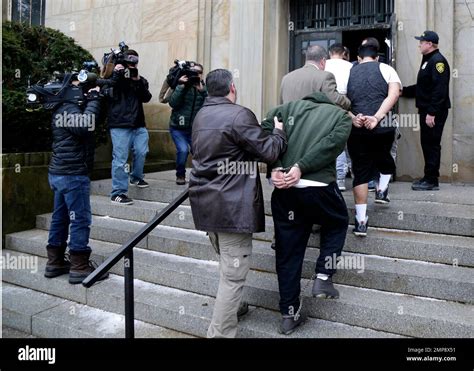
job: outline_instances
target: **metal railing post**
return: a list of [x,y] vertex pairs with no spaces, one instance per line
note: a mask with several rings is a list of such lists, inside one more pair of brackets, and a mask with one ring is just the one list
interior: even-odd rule
[[130,249],[124,256],[124,265],[125,295],[124,299],[125,303],[125,338],[134,338],[134,283],[133,285],[134,275],[133,250],[134,249]]
[[167,206],[163,209],[149,222],[138,231],[121,247],[110,256],[82,282],[84,287],[89,288],[98,281],[101,276],[107,272],[124,257],[124,285],[125,291],[124,295],[125,307],[125,338],[134,338],[134,275],[133,248],[186,200],[190,196],[187,188]]

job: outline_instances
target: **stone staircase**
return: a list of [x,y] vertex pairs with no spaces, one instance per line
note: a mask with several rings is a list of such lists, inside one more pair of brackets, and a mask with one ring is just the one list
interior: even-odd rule
[[[348,231],[344,254],[364,263],[363,269],[340,269],[334,279],[341,295],[339,300],[323,300],[310,297],[310,285],[304,293],[304,307],[310,317],[307,324],[290,336],[295,338],[370,337],[474,337],[474,187],[443,185],[438,192],[411,192],[409,183],[392,183],[390,206],[369,204],[370,228],[367,239],[356,238]],[[136,337],[204,337],[210,322],[218,281],[218,266],[215,254],[205,234],[194,229],[189,202],[181,206],[134,249]],[[28,336],[45,337],[124,337],[123,262],[113,267],[110,278],[87,289],[80,285],[69,285],[65,276],[50,280],[43,277],[46,253],[45,249],[51,214],[37,215],[36,229],[7,235],[3,254],[11,257],[37,259],[38,272],[7,268],[3,272],[3,324],[13,335],[20,331]],[[93,181],[91,201],[93,216],[90,245],[93,249],[93,259],[100,263],[182,191],[174,182],[174,171],[148,174],[149,189],[131,188],[129,194],[136,202],[131,206],[112,205],[108,196],[111,180]],[[274,264],[274,251],[270,248],[273,232],[269,201],[271,190],[264,182],[267,232],[255,235],[252,265],[245,290],[245,297],[252,309],[240,322],[239,337],[278,337],[278,287]],[[318,253],[319,235],[314,233],[310,240],[303,268],[303,288],[311,276]],[[347,191],[345,196],[351,215],[354,209],[351,193]]]

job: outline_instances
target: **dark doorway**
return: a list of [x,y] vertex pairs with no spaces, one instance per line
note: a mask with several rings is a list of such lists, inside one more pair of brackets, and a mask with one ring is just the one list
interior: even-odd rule
[[367,29],[361,30],[342,31],[342,44],[350,49],[350,61],[357,61],[357,52],[359,47],[364,39],[370,37],[374,37],[380,42],[379,62],[387,63],[390,64],[389,55],[390,49],[386,42],[386,38],[391,43],[390,33],[390,29]]
[[[306,48],[311,45],[320,45],[327,48],[336,41],[342,43],[350,49],[352,62],[357,60],[357,50],[363,39],[370,36],[378,39],[381,46],[380,61],[391,64],[395,63],[393,51],[396,47],[396,37],[395,32],[396,18],[394,12],[394,0],[290,0],[290,55],[289,66],[291,71],[304,65]],[[388,39],[392,42],[389,47],[384,40]]]
[[350,61],[356,61],[358,49],[364,39],[368,37],[374,37],[378,40],[380,44],[379,61],[384,63],[391,64],[390,48],[386,41],[392,43],[391,28],[373,28],[369,29],[359,29],[330,31],[310,32],[303,32],[295,35],[292,44],[293,52],[290,58],[290,71],[302,67],[305,63],[305,54],[308,46],[317,45],[323,46],[327,51],[329,46],[335,43],[341,43],[350,49]]

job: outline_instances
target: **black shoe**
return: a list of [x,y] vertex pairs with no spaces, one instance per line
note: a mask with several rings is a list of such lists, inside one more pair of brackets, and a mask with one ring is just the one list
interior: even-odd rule
[[296,320],[294,316],[290,315],[283,315],[282,318],[279,329],[279,333],[285,335],[289,335],[294,332],[297,327],[303,324],[306,320],[306,316],[300,314]]
[[243,301],[241,301],[237,314],[237,316],[239,320],[245,315],[249,312],[249,306],[247,302]]
[[417,184],[413,184],[412,186],[412,190],[419,191],[424,191],[439,190],[439,184],[430,182],[431,181],[424,180],[423,181]]
[[185,185],[186,183],[185,177],[183,176],[181,177],[177,177],[176,180],[176,184],[179,185]]
[[313,285],[312,292],[313,297],[328,299],[335,299],[339,298],[339,294],[338,290],[334,288],[331,277],[330,276],[327,280],[319,279],[321,278],[316,278]]
[[425,180],[424,176],[423,178],[416,180],[412,182],[412,186],[417,185],[418,185],[424,181],[425,181]]
[[122,195],[119,195],[111,197],[111,201],[114,203],[116,203],[124,205],[128,205],[133,204],[133,200],[129,198],[128,197],[128,196],[124,194],[120,194]]
[[365,222],[359,223],[357,219],[357,217],[355,217],[355,228],[354,226],[353,232],[356,236],[360,236],[363,237],[367,236],[368,222],[368,218],[367,216]]
[[368,191],[371,192],[375,192],[376,190],[376,182],[373,180],[368,183]]
[[130,184],[133,185],[137,186],[139,188],[145,188],[149,187],[149,184],[145,181],[143,179],[135,182],[130,180]]
[[388,191],[389,187],[387,185],[387,189],[384,191],[377,190],[376,192],[375,199],[375,203],[384,204],[388,204],[390,201],[390,199],[388,195]]

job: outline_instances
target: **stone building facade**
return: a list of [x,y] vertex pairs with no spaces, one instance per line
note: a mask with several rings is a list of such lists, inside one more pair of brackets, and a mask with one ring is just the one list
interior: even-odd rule
[[[99,61],[104,53],[123,40],[140,54],[139,72],[148,79],[154,97],[150,103],[145,105],[148,126],[151,134],[150,157],[173,159],[175,151],[168,132],[169,107],[158,102],[158,95],[162,82],[175,59],[195,60],[203,63],[206,71],[218,68],[229,68],[234,74],[239,93],[239,103],[251,108],[260,119],[266,111],[279,103],[279,89],[282,76],[295,66],[295,45],[302,40],[310,40],[312,35],[325,39],[353,42],[357,36],[375,31],[382,39],[386,33],[390,45],[387,62],[394,64],[404,85],[414,84],[421,59],[414,36],[420,34],[426,29],[435,29],[440,37],[440,49],[449,61],[453,73],[450,92],[453,106],[445,128],[442,145],[441,181],[457,183],[474,183],[474,41],[474,0],[222,0],[46,0],[45,25],[62,31],[72,37]],[[422,174],[423,160],[418,132],[412,127],[402,127],[397,160],[397,177],[402,180],[410,180]],[[398,108],[400,114],[410,115],[416,112],[413,100],[401,99]],[[353,11],[355,5],[362,16],[357,20],[353,15],[344,25],[342,14]],[[110,147],[99,150],[99,156],[110,156]],[[372,11],[375,15],[374,22],[362,17]],[[295,19],[296,13],[304,17],[303,23]],[[323,23],[313,20],[326,19]]]

